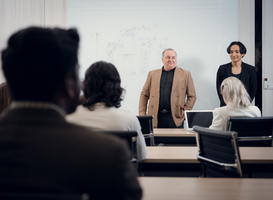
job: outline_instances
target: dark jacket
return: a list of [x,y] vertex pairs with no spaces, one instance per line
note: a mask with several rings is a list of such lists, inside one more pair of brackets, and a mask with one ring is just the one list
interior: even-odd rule
[[[242,62],[241,80],[250,96],[252,102],[256,94],[257,86],[257,77],[255,69],[255,67],[251,65]],[[222,96],[220,92],[220,87],[223,80],[231,76],[233,76],[232,71],[232,64],[231,62],[220,66],[217,73],[216,83],[216,87],[217,91],[220,101],[220,106],[224,106],[226,105],[223,100]]]
[[114,137],[93,132],[85,128],[68,123],[61,114],[54,110],[47,109],[21,108],[17,108],[9,111],[1,116],[0,123],[0,191],[23,192],[51,192],[74,193],[88,193],[91,199],[141,199],[141,189],[136,178],[135,170],[129,162],[129,151],[126,143]]

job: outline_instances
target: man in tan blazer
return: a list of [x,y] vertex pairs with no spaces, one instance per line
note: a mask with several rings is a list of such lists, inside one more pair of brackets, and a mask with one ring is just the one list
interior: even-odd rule
[[154,115],[154,127],[163,128],[184,128],[183,120],[184,122],[184,110],[191,110],[195,104],[196,98],[196,94],[194,84],[190,72],[177,67],[177,53],[172,49],[165,49],[162,54],[162,61],[164,65],[161,69],[154,70],[149,72],[147,79],[143,88],[140,96],[139,107],[139,115],[146,115],[148,101],[149,99],[148,115]]

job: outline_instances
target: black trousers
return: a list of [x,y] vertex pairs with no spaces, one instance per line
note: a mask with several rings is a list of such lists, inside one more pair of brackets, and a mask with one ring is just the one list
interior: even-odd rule
[[171,112],[165,113],[161,113],[159,110],[158,115],[158,124],[157,128],[184,128],[184,120],[182,123],[179,127],[177,127],[173,119]]

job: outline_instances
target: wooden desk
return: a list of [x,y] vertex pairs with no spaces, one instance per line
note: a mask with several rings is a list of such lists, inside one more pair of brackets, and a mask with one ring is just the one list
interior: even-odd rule
[[[159,147],[155,146],[153,147],[147,147],[147,154],[146,159],[140,162],[141,163],[200,163],[197,159],[198,147],[189,147],[185,146],[177,147],[171,147],[167,146]],[[245,163],[252,164],[273,164],[273,147],[240,147],[241,161],[244,165]]]
[[187,130],[188,129],[180,129],[176,128],[178,129],[172,128],[154,128],[154,136],[157,137],[195,137],[195,133]]
[[182,146],[180,145],[186,146],[184,145],[191,146],[196,146],[196,136],[194,132],[189,131],[186,129],[167,128],[154,128],[155,143],[158,144],[162,143],[165,145],[171,145]]
[[243,179],[231,178],[233,179],[225,178],[180,178],[158,177],[139,177],[138,179],[141,186],[143,190],[143,196],[142,200],[177,200],[185,199],[195,200],[199,199],[206,200],[229,200],[233,199],[248,200],[265,200],[272,199],[273,195],[273,191],[272,189],[273,183],[273,179],[250,179],[245,178]]

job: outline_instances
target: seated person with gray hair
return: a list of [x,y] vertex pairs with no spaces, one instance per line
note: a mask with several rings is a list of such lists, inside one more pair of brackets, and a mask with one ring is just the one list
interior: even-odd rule
[[213,120],[212,125],[208,128],[219,130],[225,130],[227,129],[227,125],[228,117],[240,116],[241,117],[260,117],[261,113],[258,107],[251,105],[251,102],[250,97],[243,84],[238,78],[234,77],[227,77],[222,83],[220,89],[221,93],[226,104],[226,106],[221,107],[214,109],[213,116]]
[[137,157],[139,161],[145,159],[147,152],[145,140],[143,135],[141,131],[141,127],[136,115],[128,111],[121,109],[117,109],[121,106],[122,96],[124,90],[121,86],[121,80],[118,72],[116,68],[113,64],[102,61],[100,61],[93,64],[86,70],[85,77],[83,83],[83,91],[84,95],[82,105],[78,106],[76,112],[72,114],[67,116],[66,119],[72,123],[88,127],[90,127],[94,130],[105,130],[109,131],[113,130],[118,131],[137,131],[138,135],[136,141],[137,153]]

